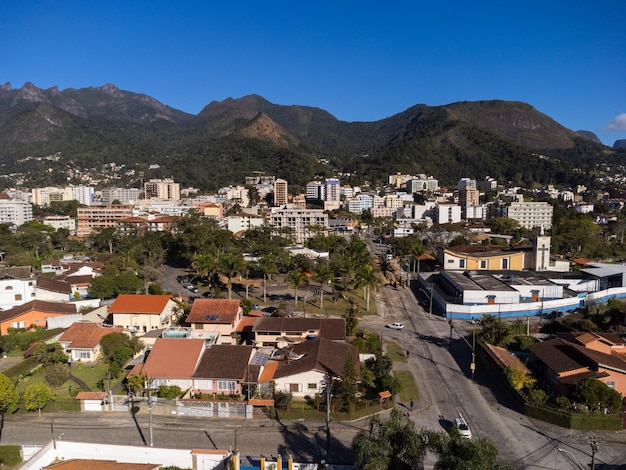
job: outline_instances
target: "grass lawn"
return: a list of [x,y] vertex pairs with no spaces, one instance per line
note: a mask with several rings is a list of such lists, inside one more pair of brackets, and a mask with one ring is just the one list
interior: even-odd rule
[[416,401],[420,399],[420,394],[416,383],[413,375],[411,371],[394,370],[393,374],[396,378],[401,384],[400,397],[403,403],[409,403],[411,400]]
[[[91,389],[91,391],[99,391],[98,382],[104,379],[105,381],[104,385],[107,386],[105,377],[109,365],[102,361],[100,361],[94,365],[86,366],[88,365],[80,365],[72,366],[71,373],[76,377],[85,382]],[[117,379],[111,379],[111,387],[113,387],[123,379],[119,378]]]
[[387,355],[390,357],[393,362],[399,362],[406,363],[408,362],[405,350],[401,348],[397,343],[390,341],[389,342],[385,342]]

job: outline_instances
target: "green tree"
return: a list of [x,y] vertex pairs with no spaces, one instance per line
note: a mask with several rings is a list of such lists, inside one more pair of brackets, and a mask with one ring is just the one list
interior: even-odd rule
[[278,272],[278,266],[274,256],[270,254],[264,254],[259,258],[258,263],[258,267],[263,275],[263,290],[264,302],[267,302],[267,283],[268,277]]
[[48,365],[44,370],[43,373],[45,381],[49,384],[54,388],[57,388],[64,384],[69,378],[69,369],[67,365],[59,363]]
[[370,419],[368,429],[360,431],[353,440],[352,446],[357,466],[365,470],[419,470],[424,468],[424,460],[426,453],[426,444],[423,438],[416,430],[413,422],[404,416],[399,409],[394,408],[388,420],[382,421],[377,415]]
[[437,461],[434,467],[435,470],[446,470],[450,469],[461,470],[498,470],[513,469],[512,465],[505,463],[500,463],[497,461],[498,451],[497,447],[491,440],[486,438],[472,439],[472,440],[462,437],[458,431],[449,433],[441,431],[435,432],[427,432],[428,448],[437,455]]
[[358,391],[358,378],[355,369],[354,359],[351,353],[349,353],[346,358],[338,388],[338,396],[341,403],[345,406],[348,413],[352,413],[354,411],[356,403],[358,399],[357,395]]
[[572,394],[572,401],[583,404],[587,406],[592,410],[597,411],[607,409],[615,413],[620,412],[622,407],[622,399],[620,393],[609,387],[601,381],[595,378],[585,378],[578,383]]
[[400,391],[400,384],[392,374],[393,362],[390,357],[379,350],[376,352],[374,357],[365,361],[365,366],[372,371],[374,378],[374,385],[377,392],[388,390],[393,396]]
[[329,262],[323,259],[319,259],[313,268],[314,272],[314,279],[320,283],[320,310],[324,311],[323,310],[324,290],[325,285],[333,280],[333,274],[330,268]]
[[163,399],[172,400],[181,396],[183,392],[179,386],[172,385],[174,386],[160,386],[157,392],[158,396]]
[[29,411],[33,411],[37,410],[40,413],[43,408],[47,405],[49,401],[53,401],[56,397],[49,387],[43,383],[35,383],[30,385],[25,389],[24,398],[25,408]]
[[355,335],[357,330],[358,324],[358,314],[360,309],[357,305],[352,298],[347,298],[347,305],[344,314],[345,319],[346,323],[346,335],[351,336]]
[[136,337],[131,338],[125,334],[114,332],[103,336],[100,342],[101,352],[104,358],[111,363],[116,363],[121,366],[125,364],[129,358],[134,356],[143,349],[143,343],[140,338]]
[[232,300],[232,278],[238,274],[240,274],[244,268],[245,263],[243,257],[240,253],[232,252],[228,252],[218,258],[218,270],[227,277],[228,298]]
[[507,345],[511,335],[511,331],[509,325],[504,321],[492,315],[483,315],[479,323],[481,330],[481,338],[485,341],[496,346],[502,347]]
[[380,280],[375,270],[371,264],[363,264],[358,270],[356,274],[356,287],[362,287],[364,291],[364,295],[366,303],[366,311],[369,311],[370,299],[370,290],[376,291],[380,284]]
[[[0,373],[0,413],[2,421],[4,420],[4,415],[7,413],[12,413],[17,410],[20,400],[20,395],[12,381],[4,374]],[[1,430],[1,423],[0,428]]]
[[55,342],[51,343],[41,343],[36,349],[34,353],[34,357],[36,361],[44,366],[60,363],[67,363],[68,359],[68,355],[65,353],[64,348],[60,343]]
[[300,270],[294,269],[288,273],[285,277],[285,279],[288,283],[290,287],[294,288],[294,296],[296,309],[297,309],[298,295],[298,287],[299,287],[307,283],[307,279],[304,273]]

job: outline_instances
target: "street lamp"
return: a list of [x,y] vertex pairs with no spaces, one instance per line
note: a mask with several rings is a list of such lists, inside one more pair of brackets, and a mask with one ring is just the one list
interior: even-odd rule
[[329,372],[325,377],[326,387],[326,449],[326,460],[329,461],[330,447],[330,410],[332,394],[332,386],[335,379]]
[[422,292],[429,298],[429,319],[433,318],[432,317],[433,297],[433,292],[432,285],[430,285],[430,294],[428,293],[424,290],[420,288],[418,289]]

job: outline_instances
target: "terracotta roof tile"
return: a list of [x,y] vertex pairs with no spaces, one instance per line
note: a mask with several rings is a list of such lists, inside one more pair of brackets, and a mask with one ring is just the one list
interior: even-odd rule
[[67,282],[55,279],[48,278],[41,275],[37,280],[37,289],[40,289],[52,292],[60,293],[70,295],[72,292],[71,285]]
[[197,299],[194,302],[190,313],[187,318],[187,323],[228,323],[230,324],[234,322],[242,306],[240,300],[218,299]]
[[357,377],[360,377],[360,370],[359,353],[357,348],[346,343],[337,342],[322,338],[312,341],[305,341],[289,347],[289,350],[302,357],[298,359],[280,361],[274,377],[279,378],[302,373],[313,370],[324,373],[330,371],[335,375],[340,377],[343,373],[343,368],[348,354],[352,354]]
[[95,392],[81,391],[76,395],[75,400],[103,400],[106,398],[107,394],[106,392]]
[[124,313],[151,314],[162,313],[171,299],[171,295],[154,295],[132,294],[120,294],[109,307],[109,313]]
[[112,333],[123,333],[123,328],[119,327],[111,328],[102,326],[96,323],[80,322],[74,322],[58,339],[59,342],[68,343],[67,349],[91,349],[96,347],[100,342],[103,336]]
[[142,371],[147,377],[168,378],[178,378],[187,379],[191,378],[205,347],[203,339],[181,339],[157,338],[154,345],[147,358]]
[[244,331],[244,329],[249,328],[251,329],[254,325],[256,323],[257,317],[246,316],[241,319],[238,324],[235,330],[238,334]]
[[266,383],[272,381],[273,379],[279,364],[277,361],[273,361],[266,363],[264,367],[258,380],[259,383]]

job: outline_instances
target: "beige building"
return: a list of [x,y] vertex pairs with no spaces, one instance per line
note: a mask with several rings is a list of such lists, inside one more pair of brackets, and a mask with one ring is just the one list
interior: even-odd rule
[[289,231],[293,237],[295,244],[302,244],[307,239],[319,234],[327,234],[329,227],[328,214],[321,209],[304,209],[291,205],[287,207],[275,207],[271,209],[269,220],[269,225],[274,228],[276,232],[285,231]]
[[285,206],[288,202],[288,184],[286,180],[280,178],[275,180],[274,185],[274,206]]
[[175,183],[172,179],[152,179],[144,184],[145,199],[179,200],[180,200],[180,187],[179,183]]
[[121,221],[132,216],[132,206],[112,206],[100,207],[90,206],[77,209],[77,228],[76,237],[86,237],[103,229],[110,227],[117,227]]

